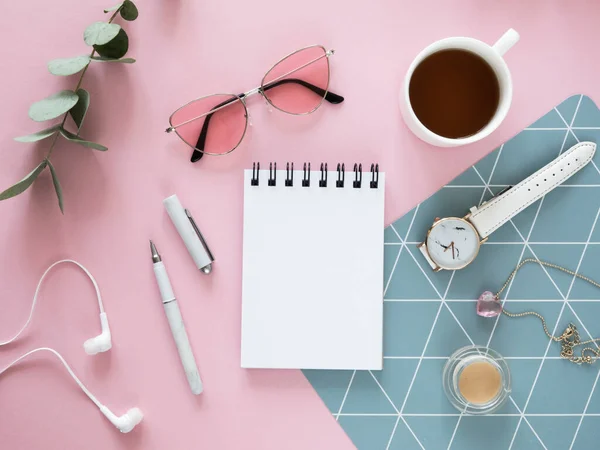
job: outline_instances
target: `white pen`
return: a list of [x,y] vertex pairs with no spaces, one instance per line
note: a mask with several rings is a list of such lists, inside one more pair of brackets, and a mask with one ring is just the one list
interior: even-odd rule
[[193,394],[197,395],[203,392],[203,386],[185,328],[181,314],[167,274],[166,269],[156,248],[152,241],[150,241],[154,271],[157,282],[161,295],[164,308],[179,354],[188,381]]

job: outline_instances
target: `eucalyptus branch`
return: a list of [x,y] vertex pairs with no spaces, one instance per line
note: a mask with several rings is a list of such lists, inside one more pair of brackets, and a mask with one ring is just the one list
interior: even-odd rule
[[[62,190],[54,167],[51,163],[50,158],[56,146],[59,136],[84,147],[102,151],[108,150],[106,146],[80,138],[80,132],[89,106],[90,98],[89,93],[82,87],[83,79],[91,63],[98,62],[135,63],[133,58],[124,58],[129,46],[129,39],[124,29],[113,22],[119,14],[125,21],[134,21],[138,16],[138,9],[132,0],[125,0],[103,12],[113,12],[107,22],[97,22],[89,26],[84,33],[84,42],[93,48],[89,55],[53,60],[48,63],[48,69],[53,75],[66,76],[80,73],[78,81],[74,90],[64,90],[33,104],[29,110],[29,117],[36,122],[51,120],[62,116],[60,123],[32,134],[15,138],[16,141],[29,143],[52,138],[46,156],[27,176],[0,194],[0,201],[19,195],[29,188],[41,173],[48,167],[57,196],[60,209],[64,214]],[[76,133],[66,130],[65,125],[70,115],[77,128]]]
[[[89,64],[83,68],[80,75],[76,86],[74,90],[76,92],[81,86],[85,75],[89,66]],[[57,141],[59,134],[57,131],[54,136],[47,154],[45,159],[49,159],[51,155]],[[122,3],[115,11],[111,16],[107,23],[109,24],[113,22],[116,17],[123,7]],[[64,126],[69,115],[69,112],[64,114],[60,127],[64,127]],[[96,50],[94,48],[89,55],[90,60],[96,54]]]

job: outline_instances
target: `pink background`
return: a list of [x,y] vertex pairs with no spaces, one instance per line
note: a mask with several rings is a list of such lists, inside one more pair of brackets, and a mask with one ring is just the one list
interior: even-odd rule
[[[65,217],[60,214],[47,170],[27,193],[0,204],[0,340],[10,337],[27,317],[36,283],[44,269],[57,258],[72,257],[86,265],[99,281],[113,332],[114,346],[110,353],[90,358],[83,351],[82,342],[99,331],[97,308],[90,283],[73,267],[61,267],[47,280],[32,325],[22,340],[0,351],[0,368],[30,348],[47,345],[59,348],[94,394],[118,414],[137,404],[147,416],[141,426],[129,435],[120,435],[76,387],[55,360],[41,355],[3,376],[0,382],[0,444],[1,448],[172,449],[345,449],[353,446],[299,371],[246,371],[239,368],[242,212],[242,172],[252,161],[377,162],[387,173],[386,224],[394,219],[570,94],[584,93],[600,99],[598,54],[600,6],[594,3],[535,0],[517,2],[471,0],[434,2],[389,0],[217,1],[156,0],[140,2],[140,19],[126,25],[132,42],[129,55],[138,59],[136,65],[93,65],[83,83],[91,93],[91,106],[82,135],[110,147],[105,154],[62,143],[53,156],[65,194]],[[513,107],[503,126],[488,139],[471,147],[451,150],[435,149],[416,140],[401,122],[397,102],[400,80],[413,57],[430,42],[450,35],[468,35],[492,43],[510,26],[521,32],[521,41],[506,56],[515,84]],[[81,34],[88,24],[103,18],[102,10],[111,0],[6,1],[0,18],[2,82],[0,86],[0,188],[5,188],[22,177],[40,160],[48,142],[21,145],[11,138],[42,128],[26,118],[29,104],[59,89],[75,87],[76,79],[52,77],[45,68],[47,60],[87,53]],[[163,133],[172,110],[195,97],[215,92],[239,92],[255,87],[271,64],[287,53],[314,42],[338,50],[332,61],[331,89],[347,98],[341,106],[324,105],[317,113],[303,119],[269,111],[257,96],[249,102],[254,125],[241,148],[227,158],[207,158],[192,166],[188,150],[175,136]],[[191,395],[175,352],[153,277],[148,248],[149,237],[156,241],[171,275],[205,385],[205,393],[197,398]],[[212,276],[199,275],[165,214],[161,200],[174,192],[192,210],[218,258]]]

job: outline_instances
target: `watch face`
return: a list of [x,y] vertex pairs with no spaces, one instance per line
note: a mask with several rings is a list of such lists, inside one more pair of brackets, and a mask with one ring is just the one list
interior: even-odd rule
[[446,218],[439,221],[433,226],[428,234],[426,243],[428,252],[430,257],[439,267],[449,270],[454,270],[462,268],[469,264],[476,256],[479,250],[480,242],[478,234],[472,224],[463,219],[457,218]]

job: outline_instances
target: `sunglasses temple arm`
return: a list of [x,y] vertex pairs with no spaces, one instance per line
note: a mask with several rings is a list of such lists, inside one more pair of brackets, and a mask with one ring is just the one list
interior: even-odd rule
[[[211,119],[214,113],[207,114],[196,145],[191,157],[191,162],[196,162],[201,159],[204,155],[203,151],[204,149],[207,136],[208,128]],[[215,111],[222,107],[234,102],[245,97],[244,93],[238,95],[238,98],[232,98],[217,105],[210,110]]]
[[319,87],[300,79],[284,79],[265,85],[262,89],[263,91],[267,91],[276,87],[282,85],[290,83],[298,84],[310,90],[316,94],[322,97],[330,103],[334,104],[338,104],[344,101],[344,97],[329,91],[327,92],[323,89]]
[[[298,84],[310,90],[316,94],[322,97],[331,104],[338,104],[344,102],[344,97],[341,96],[330,91],[326,91],[319,87],[299,79],[283,79],[266,85],[262,88],[263,92],[288,83]],[[198,162],[204,155],[203,151],[205,146],[210,121],[214,113],[207,114],[196,145],[191,158],[191,162]],[[212,110],[216,110],[238,100],[232,98],[213,107]],[[240,99],[244,98],[247,94],[243,93],[238,95]]]

